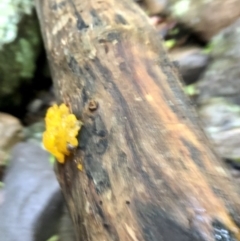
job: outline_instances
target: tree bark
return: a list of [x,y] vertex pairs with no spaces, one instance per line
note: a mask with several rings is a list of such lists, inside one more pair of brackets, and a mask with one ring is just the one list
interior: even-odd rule
[[[56,170],[75,228],[77,240],[144,241],[228,240],[240,240],[238,225],[240,220],[240,201],[238,191],[224,165],[215,154],[199,125],[195,111],[183,93],[178,75],[162,46],[160,38],[150,25],[146,16],[133,2],[125,0],[67,0],[63,1],[45,0],[36,0],[37,9],[58,101],[68,104],[72,111],[84,124],[79,135],[79,146],[72,156],[68,157],[65,164],[57,164]],[[77,164],[83,163],[83,171],[78,170]]]

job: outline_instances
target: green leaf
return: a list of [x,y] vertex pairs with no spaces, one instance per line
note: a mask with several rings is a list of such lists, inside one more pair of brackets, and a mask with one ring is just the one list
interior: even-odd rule
[[57,235],[55,235],[53,236],[46,241],[58,241],[59,240],[59,236]]
[[55,157],[52,155],[49,156],[49,161],[51,165],[54,165],[55,161]]
[[170,49],[174,47],[176,43],[177,42],[173,39],[169,39],[171,40],[164,41],[164,44],[167,49]]
[[198,94],[198,92],[195,85],[193,84],[191,85],[185,86],[184,89],[185,94],[190,95],[188,96],[193,96]]
[[210,43],[201,51],[205,54],[210,54],[212,52],[214,45],[211,43]]

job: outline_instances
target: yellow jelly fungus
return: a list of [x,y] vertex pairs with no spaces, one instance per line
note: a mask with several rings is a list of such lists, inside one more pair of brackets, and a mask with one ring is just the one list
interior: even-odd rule
[[78,170],[82,171],[83,169],[82,163],[81,165],[80,163],[78,164],[77,165]]
[[75,115],[70,113],[69,108],[64,104],[57,106],[56,104],[48,109],[45,119],[46,126],[46,130],[43,134],[43,143],[45,148],[52,154],[53,154],[60,163],[64,163],[66,156],[70,155],[70,149],[74,148],[78,145],[78,141],[76,137],[81,127],[82,123],[78,121]]

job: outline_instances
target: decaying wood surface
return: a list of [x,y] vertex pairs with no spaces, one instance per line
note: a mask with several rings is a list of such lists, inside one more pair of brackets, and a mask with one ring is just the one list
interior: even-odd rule
[[[153,28],[149,25],[147,17],[133,2],[125,0],[62,0],[36,0],[38,14],[59,103],[63,102],[69,105],[73,112],[84,124],[79,136],[80,146],[64,165],[57,164],[57,174],[73,220],[78,240],[139,241],[187,241],[240,240],[238,225],[240,224],[240,200],[238,192],[225,168],[214,153],[208,141],[199,126],[196,115],[188,100],[184,95],[176,72],[167,56],[159,38]],[[78,170],[77,164],[83,163],[83,171]]]

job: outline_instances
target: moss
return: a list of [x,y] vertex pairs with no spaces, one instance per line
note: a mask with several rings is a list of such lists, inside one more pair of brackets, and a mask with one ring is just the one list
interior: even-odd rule
[[33,76],[35,71],[35,62],[39,54],[41,43],[41,39],[39,27],[36,15],[33,9],[33,0],[2,0],[0,3],[0,77],[1,75],[0,84],[1,85],[0,92],[0,107],[20,105],[21,100],[21,96],[18,92],[18,88],[28,83]]
[[26,15],[30,15],[32,12],[34,4],[33,0],[1,0],[0,5],[0,48],[2,48],[4,44],[7,44],[12,42],[16,39],[18,32],[18,24],[20,21],[23,15],[28,14]]
[[22,68],[19,73],[19,76],[25,78],[32,78],[35,69],[35,65],[33,61],[32,63],[32,60],[34,56],[34,51],[32,48],[31,44],[25,39],[20,39],[19,42],[19,52],[16,53],[16,61],[20,63],[22,67]]
[[214,46],[212,42],[211,42],[205,46],[202,52],[205,54],[211,54],[214,48]]

